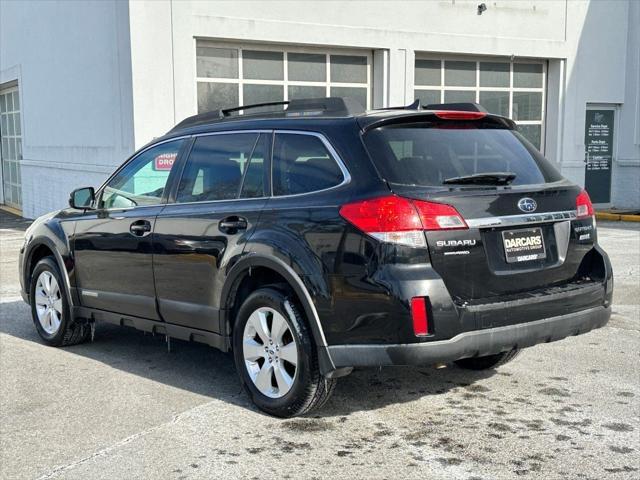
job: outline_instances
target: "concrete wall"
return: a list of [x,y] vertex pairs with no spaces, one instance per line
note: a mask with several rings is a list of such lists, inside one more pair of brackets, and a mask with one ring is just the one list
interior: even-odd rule
[[78,186],[99,185],[133,150],[133,126],[128,18],[128,3],[113,0],[91,2],[57,1],[0,2],[0,85],[17,80],[19,84],[23,127],[23,159],[22,163],[23,215],[32,218],[48,211],[65,206],[70,191]]

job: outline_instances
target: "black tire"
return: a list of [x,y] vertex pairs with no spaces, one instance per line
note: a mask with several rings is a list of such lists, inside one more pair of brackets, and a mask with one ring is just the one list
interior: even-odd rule
[[[320,373],[316,348],[308,325],[299,308],[288,293],[268,286],[255,291],[247,298],[239,309],[233,331],[233,351],[236,367],[242,384],[255,405],[261,410],[273,416],[287,418],[305,414],[324,405],[333,392],[337,383],[337,379],[327,379]],[[285,319],[298,348],[296,372],[290,391],[278,398],[271,398],[260,391],[254,383],[247,369],[243,353],[243,341],[245,326],[251,314],[258,309],[266,307],[270,308],[281,314]]]
[[494,369],[512,360],[521,352],[518,348],[507,352],[502,352],[498,354],[480,357],[467,358],[455,361],[458,366],[465,369],[474,370],[479,370]]
[[[38,262],[33,271],[30,281],[30,301],[32,316],[37,332],[45,343],[51,346],[59,347],[72,345],[84,342],[88,337],[90,332],[87,326],[72,322],[69,305],[68,294],[57,264],[53,257],[45,257]],[[56,332],[51,334],[46,331],[40,323],[36,309],[36,288],[37,280],[41,274],[46,271],[49,272],[55,278],[60,290],[60,297],[62,301],[62,312],[60,325]]]

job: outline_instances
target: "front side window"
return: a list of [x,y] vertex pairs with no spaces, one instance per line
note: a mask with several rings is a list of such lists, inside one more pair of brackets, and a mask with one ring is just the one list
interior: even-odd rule
[[184,140],[182,139],[164,143],[151,148],[140,154],[115,175],[104,188],[99,204],[99,208],[129,208],[138,206],[151,205],[162,203],[162,198],[169,176]]
[[252,198],[264,196],[264,172],[265,160],[270,142],[270,134],[245,133],[202,136],[197,138],[193,146],[178,188],[177,199],[179,203],[236,199],[242,191],[242,198]]
[[281,133],[276,134],[273,155],[273,182],[274,196],[290,195],[313,192],[334,187],[342,183],[344,179],[341,169],[324,144],[318,137],[311,135]]

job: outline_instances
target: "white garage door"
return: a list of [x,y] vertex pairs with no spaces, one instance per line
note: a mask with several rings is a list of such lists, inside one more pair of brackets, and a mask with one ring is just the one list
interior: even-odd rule
[[2,181],[3,203],[11,207],[21,210],[22,202],[20,162],[22,155],[21,125],[19,96],[17,86],[0,90],[0,126]]
[[423,55],[416,55],[415,66],[415,98],[420,98],[423,105],[434,103],[476,102],[484,106],[489,112],[509,117],[515,120],[521,133],[539,149],[543,151],[546,81],[546,62],[533,60],[514,60],[497,58],[459,57],[442,57]]
[[196,45],[197,77],[197,104],[199,113],[227,107],[301,98],[322,98],[328,96],[349,96],[357,100],[367,109],[371,105],[371,51],[328,50],[258,45],[232,45],[206,40],[197,40]]

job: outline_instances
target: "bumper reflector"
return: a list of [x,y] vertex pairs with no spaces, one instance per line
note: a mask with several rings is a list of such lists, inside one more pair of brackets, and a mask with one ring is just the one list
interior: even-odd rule
[[425,297],[413,297],[411,300],[411,311],[415,336],[425,336],[429,334],[429,330],[426,300]]

